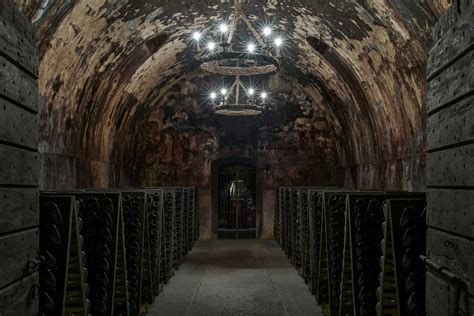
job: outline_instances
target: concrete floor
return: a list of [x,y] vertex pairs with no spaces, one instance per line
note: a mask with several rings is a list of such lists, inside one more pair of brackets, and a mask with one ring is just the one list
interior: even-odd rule
[[165,287],[162,293],[157,297],[156,302],[150,309],[149,315],[204,315],[209,316],[220,315],[322,315],[320,308],[316,305],[314,297],[309,293],[307,286],[290,263],[276,242],[259,240],[243,241],[213,240],[215,241],[199,241],[193,251],[189,253],[184,263]]

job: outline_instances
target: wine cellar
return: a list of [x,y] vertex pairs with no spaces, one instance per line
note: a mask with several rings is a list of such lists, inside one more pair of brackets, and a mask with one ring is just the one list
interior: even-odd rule
[[474,0],[375,0],[371,1],[281,0],[121,0],[0,0],[0,316],[255,316],[474,316]]

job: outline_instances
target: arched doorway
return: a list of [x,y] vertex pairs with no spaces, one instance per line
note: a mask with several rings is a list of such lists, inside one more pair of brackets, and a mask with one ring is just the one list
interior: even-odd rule
[[217,239],[255,239],[257,236],[257,214],[256,210],[257,206],[256,199],[257,195],[256,190],[256,169],[254,165],[234,163],[220,165],[217,171]]

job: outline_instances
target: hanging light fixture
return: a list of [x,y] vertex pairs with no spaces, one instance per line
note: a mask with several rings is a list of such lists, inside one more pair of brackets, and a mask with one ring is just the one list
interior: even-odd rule
[[[192,36],[196,49],[196,58],[201,69],[214,75],[233,76],[233,83],[230,88],[222,87],[210,93],[208,97],[212,108],[216,114],[230,116],[254,116],[262,113],[268,102],[268,91],[260,91],[254,86],[245,86],[240,78],[253,76],[255,82],[264,75],[276,72],[279,68],[284,40],[271,25],[265,25],[258,31],[250,22],[243,10],[241,0],[234,0],[235,12],[229,20],[218,24],[213,34],[207,36],[201,31],[195,31]],[[238,42],[242,38],[246,38],[246,42]],[[244,32],[238,36],[236,36],[236,32]]]
[[[242,8],[241,0],[235,0],[235,9],[234,14],[229,20],[218,25],[215,33],[206,38],[201,31],[194,32],[192,38],[195,43],[197,58],[200,68],[211,73],[230,76],[240,75],[245,76],[260,75],[272,73],[278,70],[281,57],[281,48],[283,44],[283,39],[275,34],[276,33],[272,26],[268,25],[263,27],[259,33],[246,16]],[[238,43],[235,36],[238,29],[241,24],[247,28],[248,32],[252,39],[246,43]],[[205,49],[202,49],[202,43],[205,43]]]
[[230,88],[225,87],[221,87],[218,92],[214,91],[210,93],[209,99],[213,109],[216,114],[228,116],[253,116],[261,114],[267,104],[268,98],[268,94],[265,90],[259,91],[253,86],[247,86],[242,82],[241,78],[238,74]]

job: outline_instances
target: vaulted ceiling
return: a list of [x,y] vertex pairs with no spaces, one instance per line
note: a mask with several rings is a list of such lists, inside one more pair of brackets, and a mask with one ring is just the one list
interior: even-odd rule
[[[147,166],[171,164],[177,157],[201,156],[203,162],[218,157],[221,153],[238,151],[233,145],[246,142],[244,151],[249,155],[262,154],[270,160],[281,151],[279,163],[283,163],[289,153],[302,161],[311,160],[334,165],[356,165],[420,155],[424,152],[424,122],[426,55],[430,45],[430,28],[449,5],[450,0],[287,0],[283,1],[267,0],[243,1],[245,10],[256,24],[266,19],[270,19],[286,38],[285,56],[279,73],[268,78],[273,97],[272,108],[261,117],[249,120],[231,121],[214,116],[202,98],[203,83],[210,78],[197,69],[189,41],[191,33],[199,27],[209,31],[223,18],[233,12],[233,1],[102,0],[55,1],[15,0],[38,27],[37,36],[41,59],[39,86],[43,98],[42,125],[44,151],[86,157],[93,160],[143,164]],[[260,136],[253,142],[248,142],[254,133]]]

